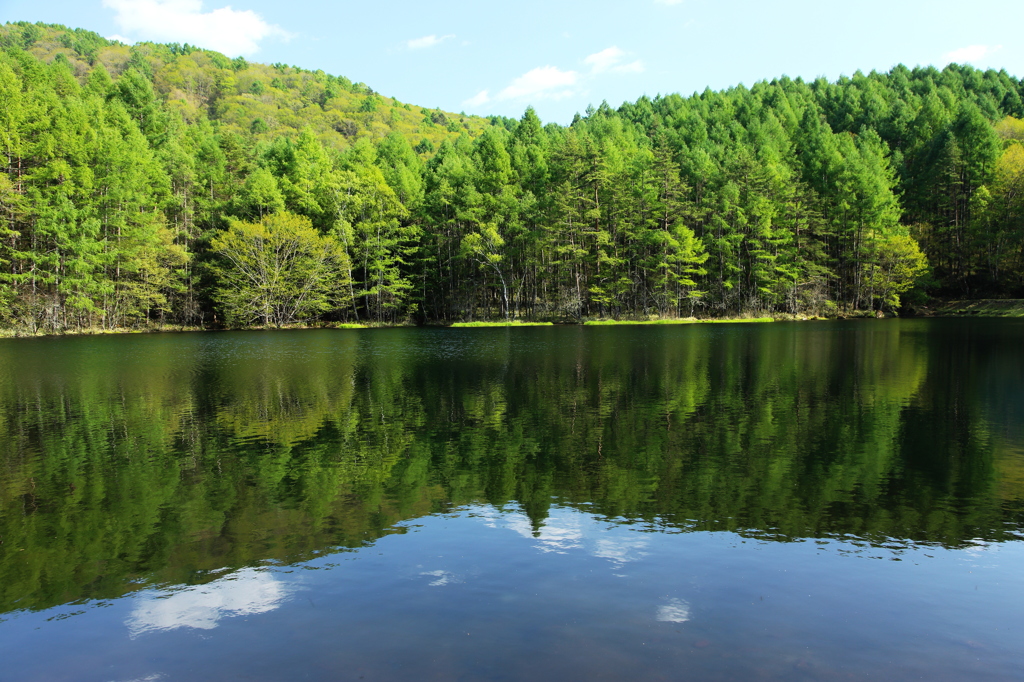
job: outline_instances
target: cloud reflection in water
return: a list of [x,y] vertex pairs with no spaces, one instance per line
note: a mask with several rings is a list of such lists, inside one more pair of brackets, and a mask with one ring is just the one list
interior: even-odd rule
[[268,612],[278,607],[286,595],[286,590],[283,584],[267,571],[250,568],[245,568],[210,583],[176,590],[148,591],[139,598],[137,605],[126,622],[131,637],[154,631],[164,631],[184,627],[203,629],[214,629],[222,617],[250,615]]
[[659,607],[656,618],[660,622],[669,622],[682,623],[690,620],[690,606],[685,600],[679,599],[671,599],[668,603]]
[[496,527],[500,524],[524,537],[533,541],[536,548],[542,551],[565,554],[572,550],[579,550],[596,557],[606,559],[617,565],[640,560],[647,556],[648,540],[629,530],[620,527],[611,532],[606,522],[581,512],[567,508],[553,507],[541,527],[535,530],[526,514],[521,512],[501,512],[495,509],[481,510],[477,515],[485,518],[488,526]]

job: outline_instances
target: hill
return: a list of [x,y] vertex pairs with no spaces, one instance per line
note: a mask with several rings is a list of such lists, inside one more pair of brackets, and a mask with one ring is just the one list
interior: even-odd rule
[[220,53],[188,45],[139,43],[130,47],[87,30],[21,22],[0,26],[0,48],[24,50],[40,62],[49,64],[60,55],[82,83],[96,67],[101,67],[115,80],[128,69],[136,68],[152,82],[154,93],[187,122],[194,123],[204,118],[220,122],[224,130],[240,134],[251,133],[256,140],[268,140],[285,133],[310,128],[326,147],[343,150],[360,137],[378,140],[395,130],[424,148],[424,153],[438,147],[443,140],[465,132],[475,138],[490,122],[486,119],[410,105],[377,93],[367,85],[319,71],[312,72],[284,64],[264,65],[240,58],[230,59]]

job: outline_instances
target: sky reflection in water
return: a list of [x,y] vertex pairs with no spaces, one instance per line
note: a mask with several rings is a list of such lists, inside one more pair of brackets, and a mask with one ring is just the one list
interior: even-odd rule
[[147,632],[187,627],[210,630],[216,627],[220,619],[233,616],[242,616],[266,613],[278,607],[286,595],[284,584],[270,573],[252,568],[244,568],[204,585],[165,590],[145,591],[134,598],[136,605],[126,624],[132,638]]
[[[836,540],[782,543],[748,538],[728,532],[662,533],[648,524],[620,524],[559,504],[538,529],[517,506],[473,505],[409,522],[373,545],[291,565],[270,565],[229,571],[202,585],[145,590],[112,602],[81,606],[74,618],[54,620],[69,607],[18,615],[0,625],[0,642],[13,632],[22,645],[4,658],[12,679],[284,679],[298,667],[315,678],[440,679],[455,675],[486,679],[659,677],[683,669],[701,679],[829,679],[837,675],[870,678],[884,669],[887,679],[911,679],[927,671],[930,679],[1014,679],[1022,659],[1017,627],[1024,609],[1023,547],[1018,543],[980,543],[959,549],[914,544],[895,550]],[[107,627],[111,613],[120,614],[120,629]],[[41,647],[62,653],[39,659]]]

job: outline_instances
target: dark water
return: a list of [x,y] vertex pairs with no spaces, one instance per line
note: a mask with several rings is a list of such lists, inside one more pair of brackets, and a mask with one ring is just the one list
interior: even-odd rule
[[601,328],[423,329],[224,333],[0,341],[0,680],[568,679],[825,680],[841,679],[1022,680],[1024,666],[1024,323],[1010,320],[892,320],[824,323]]

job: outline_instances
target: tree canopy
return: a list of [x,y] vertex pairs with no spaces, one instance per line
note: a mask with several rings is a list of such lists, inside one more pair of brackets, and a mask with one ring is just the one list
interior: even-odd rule
[[349,271],[348,258],[336,241],[317,232],[307,218],[282,211],[266,217],[259,223],[232,221],[228,229],[217,235],[211,242],[211,251],[221,262],[213,266],[218,282],[213,295],[230,323],[246,325],[255,323],[278,326],[304,320],[345,304],[347,288],[346,275]]

